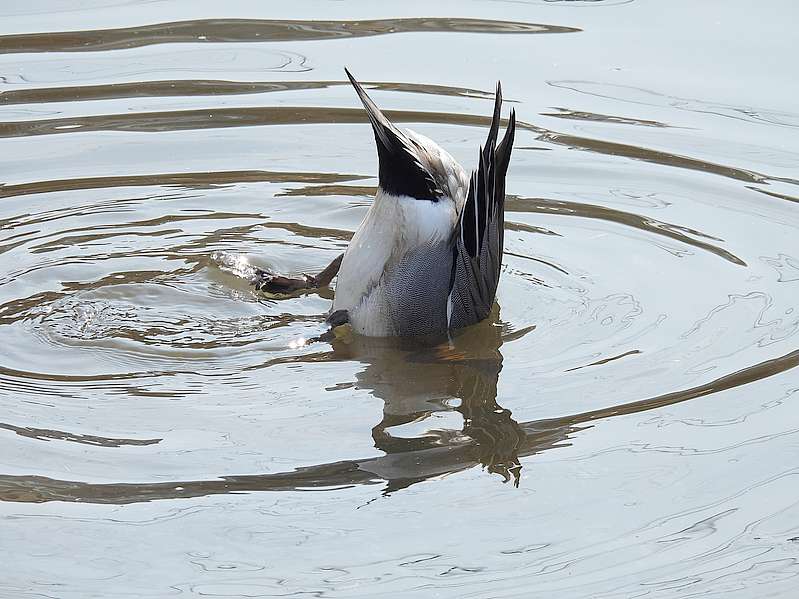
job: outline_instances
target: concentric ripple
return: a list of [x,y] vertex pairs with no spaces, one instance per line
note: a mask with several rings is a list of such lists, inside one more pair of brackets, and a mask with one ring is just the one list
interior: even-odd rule
[[[260,8],[177,6],[158,14],[145,3],[28,15],[23,8],[0,16],[0,416],[0,514],[10,574],[0,581],[0,596],[109,597],[109,583],[137,596],[206,595],[237,597],[297,594],[378,597],[705,597],[791,596],[797,570],[797,391],[799,387],[799,152],[787,57],[776,16],[764,16],[777,49],[756,49],[782,77],[740,68],[735,95],[723,92],[732,73],[714,62],[714,84],[664,32],[679,30],[687,47],[734,38],[744,16],[731,7],[719,31],[664,15],[642,2],[485,2],[457,17],[412,15],[399,4],[342,19],[328,7],[281,7],[284,18]],[[374,196],[376,167],[371,132],[340,67],[349,64],[392,119],[436,139],[471,169],[486,133],[495,77],[521,119],[508,184],[505,257],[497,305],[489,320],[447,338],[416,340],[366,339],[345,332],[321,342],[333,289],[275,297],[258,294],[248,282],[257,267],[291,274],[318,272],[343,251]],[[745,65],[753,48],[743,42],[727,49]],[[664,51],[653,57],[638,39],[644,35]],[[615,25],[634,22],[635,37]]]

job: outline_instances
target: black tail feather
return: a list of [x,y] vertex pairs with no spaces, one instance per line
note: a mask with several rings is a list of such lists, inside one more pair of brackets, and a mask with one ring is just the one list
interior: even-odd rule
[[379,164],[379,181],[382,189],[394,195],[404,195],[419,199],[435,200],[443,194],[432,175],[421,163],[417,154],[418,150],[409,138],[389,121],[346,67],[345,72],[359,97],[366,111],[373,128],[377,147]]
[[507,129],[498,146],[497,141],[501,110],[501,87],[498,83],[492,120],[485,146],[480,148],[478,167],[472,174],[466,200],[460,218],[458,232],[453,249],[453,264],[450,299],[452,309],[448,324],[453,329],[476,323],[486,317],[493,304],[498,283],[504,245],[504,216],[505,180],[515,134],[515,111],[511,111]]

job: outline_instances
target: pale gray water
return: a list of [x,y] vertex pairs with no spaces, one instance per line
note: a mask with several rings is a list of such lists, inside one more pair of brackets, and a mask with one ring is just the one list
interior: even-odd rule
[[[581,598],[794,597],[799,579],[799,122],[795,3],[608,1],[451,2],[443,3],[76,2],[41,1],[0,4],[0,596],[9,598],[170,597],[508,597]],[[495,317],[438,346],[345,336],[332,343],[301,343],[322,331],[332,291],[276,301],[257,296],[240,276],[250,263],[293,273],[320,270],[345,247],[375,192],[376,157],[370,129],[342,70],[347,64],[392,118],[438,141],[469,169],[485,136],[496,79],[521,120],[508,181],[505,264]]]

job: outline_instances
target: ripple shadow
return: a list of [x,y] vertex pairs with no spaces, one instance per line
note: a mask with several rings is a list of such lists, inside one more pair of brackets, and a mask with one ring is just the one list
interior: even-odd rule
[[536,34],[580,32],[578,28],[534,23],[466,18],[404,18],[350,21],[327,20],[286,20],[230,19],[219,18],[172,22],[113,29],[17,34],[0,36],[0,54],[17,53],[106,51],[141,47],[157,44],[310,41],[374,36],[401,33],[441,33]]

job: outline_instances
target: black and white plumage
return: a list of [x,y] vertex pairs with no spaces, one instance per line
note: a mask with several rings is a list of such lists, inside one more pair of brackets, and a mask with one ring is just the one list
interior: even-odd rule
[[409,130],[401,131],[386,118],[351,74],[346,71],[367,112],[374,131],[379,161],[379,186],[374,202],[348,247],[341,262],[332,310],[334,314],[346,313],[355,332],[372,336],[406,336],[438,333],[471,325],[485,318],[493,305],[500,273],[503,249],[505,182],[515,131],[515,114],[512,110],[502,141],[497,145],[501,105],[501,90],[498,83],[492,121],[485,147],[480,150],[478,167],[469,178],[462,167],[444,150],[431,140]]

